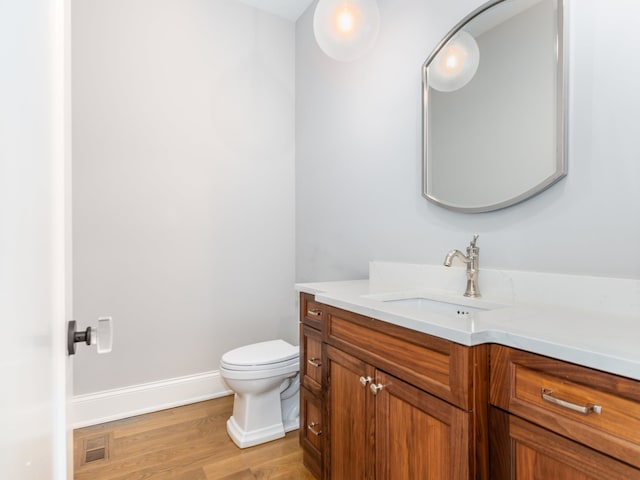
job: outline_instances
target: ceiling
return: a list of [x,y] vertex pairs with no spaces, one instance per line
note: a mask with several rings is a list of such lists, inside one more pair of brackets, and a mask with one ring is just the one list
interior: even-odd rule
[[299,17],[308,7],[314,0],[238,0],[253,7],[273,14],[295,22]]

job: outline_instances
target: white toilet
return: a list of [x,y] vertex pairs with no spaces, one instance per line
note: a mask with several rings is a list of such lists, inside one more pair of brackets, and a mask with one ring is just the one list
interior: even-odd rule
[[233,413],[227,424],[227,432],[236,445],[242,448],[249,447],[283,437],[286,432],[299,428],[299,347],[291,345],[283,340],[274,340],[249,345],[229,351],[222,356],[220,368],[221,376],[230,389],[235,393]]

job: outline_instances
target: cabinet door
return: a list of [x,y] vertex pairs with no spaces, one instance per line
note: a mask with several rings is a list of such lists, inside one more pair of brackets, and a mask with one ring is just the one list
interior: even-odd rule
[[373,465],[374,458],[373,443],[373,405],[374,397],[369,388],[370,383],[374,376],[373,367],[350,355],[329,346],[327,350],[328,386],[326,398],[329,430],[325,446],[327,450],[325,469],[332,480],[357,480],[374,478]]
[[469,460],[472,456],[469,443],[470,431],[470,414],[416,388],[390,375],[377,371],[376,376],[376,384],[382,387],[376,397],[376,479],[381,480],[446,480],[469,479]]
[[615,480],[640,480],[640,471],[628,465],[564,437],[560,436],[517,417],[503,412],[497,412],[492,416],[506,427],[498,429],[504,433],[502,441],[492,441],[492,448],[499,455],[508,460],[503,468],[494,470],[492,477],[496,480]]

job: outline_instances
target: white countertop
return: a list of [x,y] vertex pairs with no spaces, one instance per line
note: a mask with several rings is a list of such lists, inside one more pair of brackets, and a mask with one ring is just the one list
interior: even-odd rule
[[[427,288],[415,289],[415,283],[381,282],[376,270],[380,265],[372,265],[370,271],[371,279],[362,280],[296,284],[297,291],[313,294],[318,302],[351,311],[356,313],[469,346],[487,343],[495,343],[528,351],[634,379],[640,380],[640,314],[637,304],[640,299],[639,281],[612,279],[616,292],[624,297],[624,308],[619,307],[620,301],[613,292],[603,292],[602,297],[608,299],[614,296],[615,306],[610,308],[588,292],[589,281],[576,286],[585,298],[577,305],[535,303],[513,287],[513,279],[520,280],[522,274],[508,275],[512,295],[500,295],[500,289],[490,289],[494,298],[468,299],[460,293]],[[391,302],[380,301],[395,298],[410,298],[415,296],[426,296],[440,301],[492,309],[461,316],[439,314]],[[602,279],[597,279],[598,292],[602,290]],[[565,276],[559,284],[564,285],[570,278]],[[437,267],[427,266],[430,272]],[[550,278],[543,278],[548,284]],[[460,286],[464,287],[464,277]]]

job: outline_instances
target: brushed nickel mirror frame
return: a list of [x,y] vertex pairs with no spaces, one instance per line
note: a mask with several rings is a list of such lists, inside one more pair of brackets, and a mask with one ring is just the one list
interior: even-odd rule
[[463,206],[454,204],[437,197],[429,186],[430,182],[428,175],[430,162],[429,153],[429,98],[428,67],[434,59],[447,43],[470,22],[489,10],[503,3],[516,3],[521,0],[491,0],[468,15],[457,24],[440,42],[432,52],[422,66],[423,103],[422,107],[423,129],[422,135],[423,139],[422,146],[423,161],[422,166],[422,195],[431,202],[447,209],[460,212],[471,213],[480,213],[498,210],[514,205],[530,198],[542,192],[567,175],[568,169],[567,134],[567,67],[566,63],[567,31],[565,24],[566,10],[565,0],[539,0],[553,2],[556,13],[555,46],[555,64],[556,74],[555,97],[556,108],[555,119],[556,124],[555,139],[555,171],[536,185],[520,193],[495,203],[470,205]]

